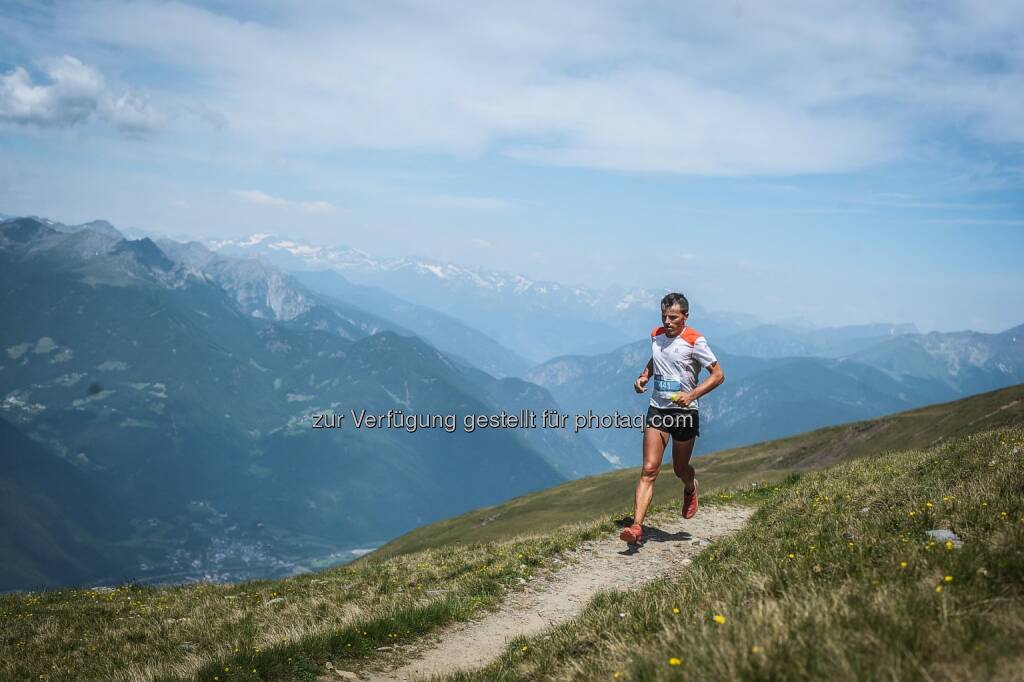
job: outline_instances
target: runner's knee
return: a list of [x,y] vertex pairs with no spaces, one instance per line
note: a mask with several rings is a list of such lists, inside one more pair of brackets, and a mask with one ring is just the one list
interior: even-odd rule
[[684,464],[674,464],[673,469],[676,476],[682,479],[691,477],[695,472],[694,468],[688,463]]
[[643,479],[652,481],[656,479],[658,475],[660,470],[660,466],[651,466],[643,465],[641,472],[641,478]]

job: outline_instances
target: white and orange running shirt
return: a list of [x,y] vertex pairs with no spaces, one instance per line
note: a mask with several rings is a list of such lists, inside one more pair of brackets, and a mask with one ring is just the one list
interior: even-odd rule
[[[673,402],[671,397],[681,391],[689,392],[697,386],[701,368],[707,368],[716,363],[717,359],[709,347],[707,341],[701,333],[690,327],[684,327],[681,333],[675,337],[667,336],[664,328],[659,326],[651,331],[652,345],[653,374],[648,384],[652,389],[650,405],[659,408],[672,408],[681,409],[680,405]],[[690,403],[690,409],[698,409],[697,400]]]

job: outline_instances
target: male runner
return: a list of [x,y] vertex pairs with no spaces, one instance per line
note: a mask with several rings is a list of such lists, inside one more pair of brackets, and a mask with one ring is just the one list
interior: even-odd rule
[[[673,442],[672,454],[674,474],[684,482],[682,518],[690,519],[697,513],[699,488],[694,469],[689,462],[699,430],[698,398],[720,385],[724,380],[724,372],[703,336],[696,330],[685,325],[688,315],[688,301],[681,293],[670,293],[661,300],[663,326],[651,330],[652,357],[634,384],[634,391],[642,393],[653,376],[653,393],[649,404],[643,435],[643,466],[635,494],[633,524],[622,531],[619,538],[631,544],[639,543],[643,536],[642,523],[653,496],[653,487],[661,466],[665,448],[670,435]],[[702,367],[711,374],[699,386],[696,381]]]

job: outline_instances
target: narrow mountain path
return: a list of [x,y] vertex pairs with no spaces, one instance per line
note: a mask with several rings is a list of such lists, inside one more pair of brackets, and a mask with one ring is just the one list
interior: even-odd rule
[[747,508],[723,506],[702,507],[695,519],[685,520],[678,516],[650,517],[645,527],[645,542],[637,549],[631,549],[614,535],[587,542],[564,556],[562,567],[546,576],[533,579],[523,589],[512,592],[499,610],[482,614],[479,619],[448,626],[414,647],[398,649],[403,660],[401,666],[368,669],[357,677],[329,670],[320,680],[357,679],[375,682],[386,680],[415,680],[456,670],[482,667],[502,653],[509,640],[522,635],[531,635],[574,618],[599,591],[635,589],[650,581],[678,573],[699,553],[716,540],[739,529],[755,510]]

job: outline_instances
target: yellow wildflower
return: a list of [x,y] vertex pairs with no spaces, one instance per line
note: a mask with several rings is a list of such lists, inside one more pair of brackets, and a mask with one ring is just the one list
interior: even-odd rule
[[953,576],[951,575],[947,575],[944,577],[944,581],[948,583],[954,582],[953,581]]
[[716,614],[713,618],[714,621],[719,624],[723,624],[726,622],[726,618],[722,615],[720,614]]
[[674,657],[673,657],[668,660],[668,664],[671,666],[678,666],[682,663],[681,659]]

